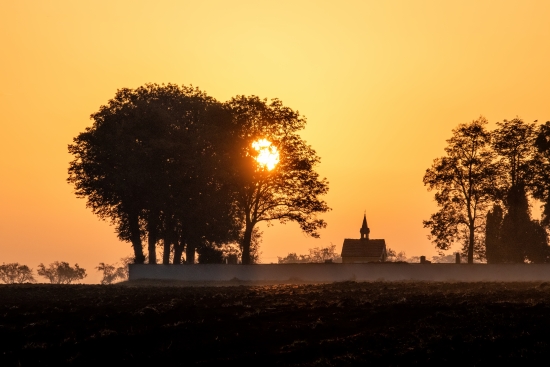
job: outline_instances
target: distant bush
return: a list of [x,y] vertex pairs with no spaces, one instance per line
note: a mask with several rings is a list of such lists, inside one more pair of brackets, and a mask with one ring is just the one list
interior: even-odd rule
[[341,262],[341,256],[335,251],[336,245],[332,244],[328,247],[320,248],[317,247],[309,250],[310,254],[309,253],[310,262],[317,263],[323,263],[328,260],[330,260],[333,262]]
[[316,247],[316,248],[309,249],[309,255],[298,255],[295,253],[290,253],[285,257],[278,257],[278,264],[293,263],[323,263],[328,260],[335,262],[341,262],[341,256],[335,252],[336,245],[331,244],[330,246],[323,248]]
[[124,269],[128,266],[121,266],[111,265],[104,263],[100,263],[98,267],[96,267],[97,270],[103,272],[103,277],[100,284],[111,284],[119,279],[123,280],[127,278],[127,273]]
[[387,251],[387,260],[385,261],[392,262],[405,262],[407,261],[406,254],[403,250],[398,253],[394,250],[390,248],[388,248]]
[[56,261],[50,264],[47,268],[41,263],[38,267],[37,273],[41,276],[46,278],[53,284],[69,284],[76,281],[81,280],[87,276],[85,269],[81,268],[76,263],[74,267],[72,267],[66,262],[60,262]]
[[0,267],[0,280],[7,284],[21,283],[30,282],[34,282],[35,280],[32,273],[32,269],[25,265],[21,265],[18,263],[11,263],[7,264],[2,264]]
[[297,263],[309,263],[310,259],[309,255],[298,255],[295,253],[290,253],[285,257],[278,257],[278,264]]

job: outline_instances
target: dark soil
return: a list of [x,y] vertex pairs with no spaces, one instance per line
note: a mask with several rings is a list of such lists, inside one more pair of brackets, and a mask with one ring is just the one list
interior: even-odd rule
[[0,366],[75,365],[182,365],[187,364],[222,365],[353,365],[370,363],[378,365],[444,364],[486,365],[502,362],[507,364],[548,363],[550,356],[550,283],[431,283],[427,282],[377,283],[344,282],[330,284],[256,285],[191,287],[187,286],[153,286],[147,283],[106,286],[92,285],[30,285],[0,286]]

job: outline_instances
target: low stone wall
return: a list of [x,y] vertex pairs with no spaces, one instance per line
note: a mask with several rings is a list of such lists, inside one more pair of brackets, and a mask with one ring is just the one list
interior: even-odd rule
[[288,281],[327,282],[355,280],[356,281],[457,281],[550,281],[550,264],[440,264],[371,263],[367,264],[278,264],[232,265],[204,264],[192,265],[146,265],[130,264],[129,269],[129,280],[145,279],[194,281],[199,282],[239,280],[248,281],[272,281],[284,283]]

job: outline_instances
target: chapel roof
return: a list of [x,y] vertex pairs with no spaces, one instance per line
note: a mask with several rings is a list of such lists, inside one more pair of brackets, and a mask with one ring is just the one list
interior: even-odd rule
[[368,240],[364,239],[345,239],[343,245],[341,257],[381,257],[385,248],[385,239],[372,239]]

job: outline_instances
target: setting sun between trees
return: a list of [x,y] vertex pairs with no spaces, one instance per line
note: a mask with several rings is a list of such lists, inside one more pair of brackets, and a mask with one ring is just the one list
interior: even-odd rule
[[272,143],[265,139],[260,139],[252,143],[252,147],[258,152],[258,154],[255,159],[261,167],[265,168],[270,171],[274,169],[279,162],[279,153],[276,147],[272,145]]

